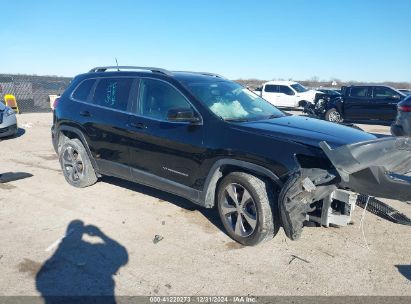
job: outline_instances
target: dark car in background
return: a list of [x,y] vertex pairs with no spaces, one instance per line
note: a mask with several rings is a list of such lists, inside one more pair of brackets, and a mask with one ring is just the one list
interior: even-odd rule
[[397,91],[399,91],[404,94],[408,96],[409,95],[411,95],[411,89],[400,89]]
[[408,95],[404,100],[399,103],[397,108],[398,110],[397,116],[395,121],[391,126],[391,133],[395,136],[411,136],[411,95]]
[[405,98],[405,95],[392,87],[379,85],[354,85],[352,86],[342,87],[342,95],[321,104],[320,113],[325,120],[336,122],[350,121],[353,122],[375,122],[390,123],[394,121],[397,114],[397,104]]

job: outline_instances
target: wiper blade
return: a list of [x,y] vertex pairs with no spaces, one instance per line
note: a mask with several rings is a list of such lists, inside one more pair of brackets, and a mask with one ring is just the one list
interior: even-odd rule
[[267,119],[272,119],[281,117],[283,116],[273,114],[273,115],[268,116]]
[[230,119],[230,118],[228,119],[224,119],[224,121],[231,122],[247,122],[250,120],[246,118],[234,118]]

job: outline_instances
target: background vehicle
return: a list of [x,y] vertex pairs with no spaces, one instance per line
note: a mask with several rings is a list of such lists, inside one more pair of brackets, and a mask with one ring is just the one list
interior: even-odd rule
[[305,106],[306,103],[314,103],[315,95],[322,92],[307,89],[300,84],[296,82],[290,81],[270,81],[263,84],[259,90],[254,91],[255,93],[271,103],[276,106],[281,107],[296,108]]
[[322,110],[319,116],[329,121],[335,122],[350,121],[367,121],[372,120],[386,122],[392,122],[395,118],[397,111],[397,105],[401,100],[405,98],[405,95],[389,86],[366,85],[355,85],[357,86],[342,87],[342,93],[341,98],[337,98],[331,99],[321,105]]
[[399,103],[398,104],[398,111],[396,119],[392,125],[391,126],[391,133],[395,136],[411,136],[411,94],[404,99],[404,100]]
[[411,90],[409,89],[399,89],[398,91],[406,95],[411,95]]
[[[388,179],[387,172],[403,173],[408,163],[402,160],[409,155],[400,153],[392,140],[377,140],[370,134],[328,122],[297,116],[288,116],[269,103],[238,84],[211,73],[171,72],[160,68],[122,67],[96,67],[88,73],[75,77],[69,87],[59,99],[53,112],[52,138],[66,181],[77,188],[93,185],[101,175],[109,175],[143,184],[184,197],[201,206],[208,208],[217,207],[220,218],[229,236],[244,245],[254,245],[273,238],[281,224],[290,239],[299,239],[304,223],[311,212],[320,213],[321,225],[348,224],[354,200],[346,189],[366,194],[398,199],[411,199],[410,184]],[[352,156],[359,148],[363,152],[358,159]],[[388,152],[380,156],[382,147]]]
[[6,106],[1,102],[0,103],[0,137],[3,137],[12,136],[16,134],[18,129],[17,126],[17,121],[15,112],[10,107]]

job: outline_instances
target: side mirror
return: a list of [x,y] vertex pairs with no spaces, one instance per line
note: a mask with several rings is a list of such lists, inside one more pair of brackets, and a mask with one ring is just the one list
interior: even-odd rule
[[167,114],[167,120],[173,122],[183,122],[198,123],[201,121],[199,117],[195,116],[194,112],[192,109],[182,108],[177,108],[175,109],[170,109]]
[[401,96],[399,95],[395,95],[391,96],[391,99],[396,100],[400,100],[401,98]]

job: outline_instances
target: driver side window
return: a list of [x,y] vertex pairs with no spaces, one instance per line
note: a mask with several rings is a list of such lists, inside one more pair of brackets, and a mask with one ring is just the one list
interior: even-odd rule
[[289,87],[287,86],[280,85],[279,88],[279,92],[290,96],[295,95],[294,91]]
[[374,90],[374,95],[373,93],[374,98],[378,99],[382,99],[391,98],[395,95],[397,95],[395,92],[388,88],[382,87],[375,87]]
[[141,81],[139,95],[140,104],[138,113],[143,116],[160,120],[167,120],[167,115],[170,109],[185,109],[190,110],[192,107],[183,95],[173,87],[165,82],[153,79],[142,79]]

